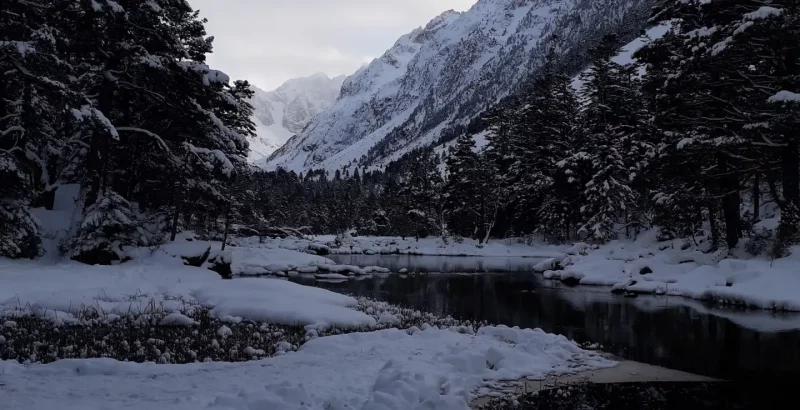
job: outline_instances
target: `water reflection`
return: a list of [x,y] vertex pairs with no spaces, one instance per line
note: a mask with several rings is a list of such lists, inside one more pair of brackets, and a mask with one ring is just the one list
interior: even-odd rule
[[627,358],[705,375],[729,379],[787,377],[800,378],[800,315],[752,311],[725,310],[682,298],[646,296],[631,299],[611,294],[608,289],[584,287],[568,288],[530,273],[518,274],[390,276],[364,278],[341,283],[320,283],[309,277],[298,277],[291,280],[344,293],[367,296],[396,304],[472,320],[480,320],[520,327],[537,327],[578,340],[600,343],[605,350]]
[[338,264],[363,266],[378,266],[387,268],[394,272],[406,269],[413,272],[473,273],[500,272],[530,272],[535,265],[540,262],[543,258],[509,257],[460,257],[438,256],[402,255],[328,255],[327,258],[334,260]]

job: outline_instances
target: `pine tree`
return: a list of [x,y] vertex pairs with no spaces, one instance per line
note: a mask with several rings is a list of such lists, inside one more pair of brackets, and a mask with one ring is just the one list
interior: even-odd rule
[[447,180],[444,186],[443,204],[447,212],[447,225],[450,232],[457,235],[476,238],[479,228],[479,212],[477,200],[478,188],[478,169],[479,161],[478,156],[475,152],[475,141],[469,134],[462,134],[456,141],[455,145],[450,148],[449,156],[445,160],[447,172]]
[[509,168],[509,180],[514,188],[511,197],[515,204],[517,223],[522,224],[525,233],[537,231],[547,234],[557,231],[568,232],[575,221],[571,215],[565,213],[558,204],[573,203],[576,199],[564,197],[571,191],[566,187],[556,185],[559,168],[558,164],[567,156],[573,138],[578,105],[569,77],[560,73],[553,55],[546,62],[539,75],[519,99],[520,107],[516,119],[517,124],[511,135],[511,157],[515,160]]
[[406,170],[398,194],[401,203],[404,208],[410,223],[409,232],[417,238],[425,237],[432,233],[446,236],[446,228],[441,201],[441,194],[443,183],[438,158],[430,149],[419,151],[413,165]]
[[624,153],[632,154],[630,141],[636,138],[635,134],[644,121],[632,114],[631,107],[635,106],[638,102],[630,98],[636,95],[631,90],[634,84],[630,79],[634,74],[631,70],[614,63],[611,59],[618,42],[616,36],[607,36],[597,51],[598,56],[591,68],[582,75],[583,84],[582,94],[586,102],[581,114],[581,131],[585,145],[577,155],[590,163],[592,176],[582,193],[581,224],[579,231],[596,241],[603,242],[616,238],[616,226],[622,219],[625,212],[636,203],[634,192],[630,185],[633,180],[631,171],[625,161]]
[[123,247],[132,245],[139,246],[145,246],[149,245],[150,234],[144,230],[141,216],[135,211],[130,203],[116,193],[107,191],[85,211],[85,215],[75,235],[62,244],[64,255],[72,259],[89,264],[111,264],[125,261],[126,257]]

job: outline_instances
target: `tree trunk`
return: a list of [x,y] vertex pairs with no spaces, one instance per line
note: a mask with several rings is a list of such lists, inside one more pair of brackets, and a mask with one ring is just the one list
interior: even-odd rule
[[800,159],[798,151],[798,145],[797,141],[790,141],[787,146],[783,151],[783,194],[785,201],[792,203],[800,207]]
[[[89,160],[88,179],[89,187],[84,205],[84,210],[95,203],[100,193],[104,189],[108,157],[110,152],[111,138],[110,132],[106,130],[93,130],[90,145]],[[109,80],[103,80],[98,100],[98,106],[100,111],[106,115],[111,115],[114,85]]]
[[173,216],[172,220],[170,240],[175,241],[177,233],[177,228],[181,211],[181,206],[182,200],[175,198],[175,207]]
[[754,224],[760,220],[760,194],[761,196],[760,187],[760,179],[757,173],[753,179],[753,189],[752,193],[753,199],[753,216],[752,220]]
[[715,250],[719,247],[720,238],[719,237],[719,231],[717,223],[717,211],[716,206],[713,199],[709,200],[707,205],[708,211],[709,224],[711,232],[711,236],[712,246]]
[[230,222],[230,215],[231,213],[230,206],[229,204],[226,208],[225,224],[223,238],[222,242],[221,251],[224,251],[226,247],[229,232]]
[[726,242],[729,249],[735,248],[738,244],[740,228],[740,199],[738,178],[735,172],[731,170],[729,160],[725,154],[721,153],[717,156],[720,173],[722,174],[720,184],[723,191],[722,204],[725,223]]

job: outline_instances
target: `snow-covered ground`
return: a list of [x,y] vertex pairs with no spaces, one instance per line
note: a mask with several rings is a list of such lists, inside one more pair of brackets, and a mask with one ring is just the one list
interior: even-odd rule
[[[561,337],[537,330],[482,326],[476,333],[471,327],[436,328],[426,325],[406,330],[389,329],[372,332],[313,338],[298,350],[262,360],[241,363],[137,364],[105,359],[60,360],[50,364],[19,365],[16,361],[0,361],[0,407],[34,409],[119,409],[123,408],[216,409],[468,409],[472,397],[491,394],[496,382],[526,377],[535,378],[608,367],[616,364]],[[210,308],[209,314],[218,320],[236,323],[242,319],[306,327],[310,334],[331,327],[365,329],[399,320],[389,312],[362,312],[355,309],[359,302],[354,298],[273,278],[223,280],[209,269],[184,265],[184,257],[194,257],[211,247],[210,257],[226,258],[242,269],[264,269],[266,261],[298,270],[319,265],[333,265],[324,258],[280,248],[231,247],[229,252],[220,252],[213,243],[184,238],[156,250],[140,249],[130,252],[133,260],[117,266],[90,266],[69,262],[0,260],[0,326],[16,326],[13,316],[30,312],[59,326],[82,325],[74,316],[92,308],[100,314],[100,323],[117,315],[151,311],[174,312],[160,320],[163,325],[195,326],[192,320],[182,314],[201,307]]]
[[22,366],[11,362],[0,362],[0,390],[5,408],[46,409],[120,409],[124,408],[215,409],[317,409],[321,410],[370,409],[468,409],[469,400],[476,394],[490,394],[493,382],[528,377],[535,378],[613,366],[611,362],[581,348],[564,338],[535,330],[523,330],[500,327],[484,327],[474,335],[433,328],[414,331],[390,330],[325,337],[312,340],[296,352],[260,361],[233,364],[211,363],[181,365],[132,364],[105,359],[79,360],[64,360],[47,365]]
[[[150,311],[181,312],[200,306],[212,306],[211,314],[217,319],[226,320],[250,319],[288,325],[323,327],[334,325],[342,327],[358,327],[374,325],[375,319],[353,309],[358,303],[353,298],[316,288],[299,285],[282,280],[252,279],[222,280],[218,274],[207,269],[184,266],[182,259],[158,255],[151,257],[138,259],[116,266],[88,266],[71,262],[44,264],[37,261],[11,261],[0,258],[0,310],[26,309],[60,322],[70,322],[76,314],[90,307],[105,315],[120,315]],[[311,255],[296,254],[301,258]]]
[[[706,254],[693,247],[684,248],[685,241],[656,242],[654,230],[631,242],[613,242],[595,249],[579,246],[575,247],[571,255],[542,262],[540,266],[545,278],[576,282],[581,285],[612,286],[615,291],[625,292],[662,294],[716,301],[723,304],[731,304],[763,309],[800,311],[800,248],[795,248],[791,257],[773,260],[763,258],[739,259],[719,253]],[[744,256],[744,252],[738,252],[738,256]],[[552,270],[559,267],[564,269]]]

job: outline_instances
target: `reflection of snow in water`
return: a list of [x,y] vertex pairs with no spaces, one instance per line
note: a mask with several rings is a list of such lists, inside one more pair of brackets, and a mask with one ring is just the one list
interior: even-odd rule
[[511,257],[465,257],[405,255],[359,255],[326,255],[338,264],[364,266],[378,266],[387,268],[394,272],[406,269],[410,272],[472,273],[497,272],[530,272],[534,266],[542,260],[541,258]]
[[591,308],[593,304],[625,304],[632,305],[638,310],[644,312],[656,312],[671,309],[686,307],[702,315],[710,315],[726,319],[741,327],[759,332],[771,333],[796,330],[800,329],[800,313],[794,312],[776,312],[759,309],[750,309],[732,308],[716,305],[710,305],[698,300],[672,296],[641,295],[633,299],[611,294],[608,287],[580,287],[558,289],[559,297],[576,309],[584,311]]

